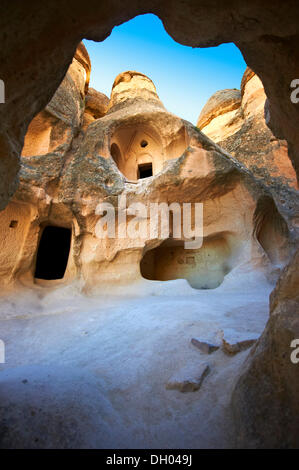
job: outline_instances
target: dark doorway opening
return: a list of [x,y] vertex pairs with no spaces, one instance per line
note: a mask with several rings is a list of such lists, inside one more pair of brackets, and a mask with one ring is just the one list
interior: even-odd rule
[[46,226],[43,230],[38,249],[36,263],[35,278],[48,280],[61,279],[64,277],[65,271],[67,266],[70,249],[71,237],[71,230],[67,228],[52,226]]
[[141,179],[153,176],[152,167],[152,163],[145,163],[147,164],[142,164],[138,165],[138,179]]
[[119,167],[121,163],[121,153],[119,148],[117,144],[115,143],[113,143],[110,150],[112,158],[113,158],[118,168],[120,168]]

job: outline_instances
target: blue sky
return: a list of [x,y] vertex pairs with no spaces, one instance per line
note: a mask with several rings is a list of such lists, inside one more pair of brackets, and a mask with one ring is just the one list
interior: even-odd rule
[[237,47],[231,43],[211,48],[192,48],[176,43],[166,32],[159,18],[151,14],[147,14],[135,18],[113,29],[111,35],[103,42],[84,41],[91,59],[92,68],[90,86],[110,96],[111,88],[115,77],[121,72],[128,70],[134,70],[144,73],[152,79],[157,89],[158,95],[167,109],[181,117],[195,124],[202,108],[208,99],[215,91],[226,88],[240,88],[241,79],[246,67],[246,63]]

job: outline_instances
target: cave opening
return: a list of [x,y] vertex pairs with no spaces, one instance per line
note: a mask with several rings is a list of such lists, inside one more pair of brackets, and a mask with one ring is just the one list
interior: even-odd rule
[[119,148],[117,144],[113,142],[110,149],[111,155],[117,166],[119,169],[119,167],[121,164],[121,153]]
[[153,174],[152,163],[145,163],[147,164],[142,164],[138,165],[138,179],[142,179],[147,178],[153,176]]
[[111,156],[119,170],[128,180],[135,181],[139,179],[147,178],[156,174],[163,169],[163,163],[166,158],[161,136],[158,131],[151,124],[143,123],[137,123],[129,122],[124,125],[118,127],[111,137],[111,141],[110,150]]
[[258,242],[273,265],[280,265],[286,262],[288,258],[287,239],[288,241],[288,226],[284,219],[279,212],[272,198],[268,196],[264,196],[259,199],[254,216],[254,234]]
[[68,261],[71,241],[71,230],[67,228],[55,226],[46,226],[43,230],[40,240],[37,253],[35,273],[35,278],[39,279],[50,280],[61,279],[64,277]]
[[202,247],[197,249],[185,249],[183,240],[167,239],[161,245],[153,249],[147,251],[144,255],[140,263],[140,271],[143,278],[151,280],[165,281],[179,279],[186,279],[191,286],[196,289],[212,289],[216,288],[223,282],[224,278],[232,268],[231,263],[233,248],[228,235],[222,233],[205,238]]

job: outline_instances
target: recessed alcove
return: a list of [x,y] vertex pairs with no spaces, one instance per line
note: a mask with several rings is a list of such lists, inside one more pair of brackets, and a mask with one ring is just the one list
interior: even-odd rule
[[27,157],[34,156],[43,155],[47,154],[50,150],[51,144],[51,134],[53,127],[54,122],[54,118],[50,114],[45,111],[42,111],[32,120],[28,128],[25,138],[22,154],[23,157]]
[[16,220],[11,220],[10,225],[9,223],[9,228],[16,228],[18,225],[18,221]]
[[110,151],[111,153],[111,155],[116,164],[119,169],[121,165],[122,164],[121,159],[122,158],[121,153],[119,147],[116,143],[112,143]]
[[257,240],[267,255],[270,261],[274,264],[279,264],[286,260],[288,251],[287,249],[288,231],[288,227],[285,221],[279,212],[272,198],[267,196],[262,196],[258,202],[254,216],[254,233]]
[[136,181],[136,180],[148,177],[156,174],[163,168],[164,155],[162,139],[154,128],[148,125],[142,123],[132,126],[122,126],[116,130],[111,140],[110,153],[119,170],[127,179]]
[[232,268],[232,260],[234,253],[234,249],[229,237],[222,233],[218,235],[211,236],[204,240],[202,247],[197,249],[185,249],[184,242],[180,240],[170,239],[166,240],[159,246],[146,252],[141,261],[140,266],[141,275],[146,279],[164,281],[178,279],[186,279],[193,288],[200,289],[212,289],[218,287],[223,281],[225,276]]
[[35,278],[39,279],[50,280],[61,279],[64,277],[68,262],[71,240],[71,230],[68,228],[48,225],[44,227],[40,239],[36,257]]

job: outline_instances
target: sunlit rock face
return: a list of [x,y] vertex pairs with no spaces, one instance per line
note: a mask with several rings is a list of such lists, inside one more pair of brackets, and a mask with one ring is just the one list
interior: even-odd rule
[[210,98],[200,114],[197,125],[206,135],[236,158],[252,171],[255,176],[278,192],[286,187],[297,188],[296,175],[289,158],[286,141],[275,138],[265,122],[264,112],[266,97],[262,83],[258,76],[248,67],[242,78],[240,91],[232,89],[218,91]]
[[97,121],[86,135],[86,144],[94,145],[94,131],[100,137],[97,145],[99,154],[107,158],[111,157],[122,175],[129,181],[135,181],[146,176],[156,175],[160,172],[167,161],[182,156],[188,145],[188,135],[183,121],[170,113],[165,109],[156,92],[155,86],[149,78],[137,72],[128,71],[118,75],[113,85],[107,115],[102,119]]
[[209,137],[214,141],[218,142],[233,134],[239,130],[242,124],[242,115],[240,111],[241,103],[241,94],[240,90],[234,89],[226,89],[224,90],[220,90],[213,94],[202,110],[198,119],[197,126],[200,129]]
[[36,116],[30,124],[25,139],[24,146],[22,152],[23,157],[37,156],[55,152],[64,155],[81,126],[85,107],[85,96],[88,90],[91,65],[87,51],[83,43],[80,43],[72,62],[63,81],[50,102],[43,111]]
[[157,94],[156,87],[150,78],[141,73],[134,71],[127,71],[119,74],[116,78],[113,84],[112,89],[109,106],[109,109],[117,107],[118,108],[123,105],[127,105],[129,100],[136,100],[141,99],[143,102],[148,101],[152,101],[158,105],[163,106]]
[[88,91],[85,98],[85,106],[83,120],[83,124],[82,129],[86,130],[86,129],[93,121],[102,117],[105,115],[108,109],[109,102],[109,98],[104,94],[94,89],[89,87]]
[[[3,227],[1,243],[1,281],[9,288],[18,283],[34,286],[39,285],[67,284],[79,280],[84,289],[96,289],[106,283],[128,283],[142,279],[162,281],[185,278],[194,289],[209,289],[218,287],[229,272],[241,265],[264,271],[269,277],[289,259],[291,247],[288,226],[277,210],[274,200],[268,196],[274,211],[267,213],[259,208],[266,191],[248,171],[216,146],[192,125],[167,111],[158,97],[153,82],[143,74],[128,71],[120,74],[114,82],[109,103],[105,97],[95,90],[88,90],[88,74],[76,55],[64,80],[46,109],[35,118],[29,127],[22,161],[20,186],[13,200],[0,215]],[[190,227],[197,222],[194,203],[203,203],[203,245],[188,249],[184,246],[188,238],[183,229],[178,234],[170,222],[169,234],[160,230],[151,236],[150,203],[182,205],[187,202],[193,204],[190,214]],[[106,231],[103,237],[98,236],[98,228],[101,218],[98,208],[100,202],[110,203],[115,210],[115,223],[120,221],[119,197],[126,198],[127,216],[122,223],[126,231],[124,236],[118,236],[119,227],[112,238]],[[131,204],[143,204],[145,213],[129,213]],[[279,241],[274,248],[266,236],[275,232]],[[167,220],[173,220],[175,213],[166,213]],[[180,213],[179,227],[183,222],[183,212]]]

